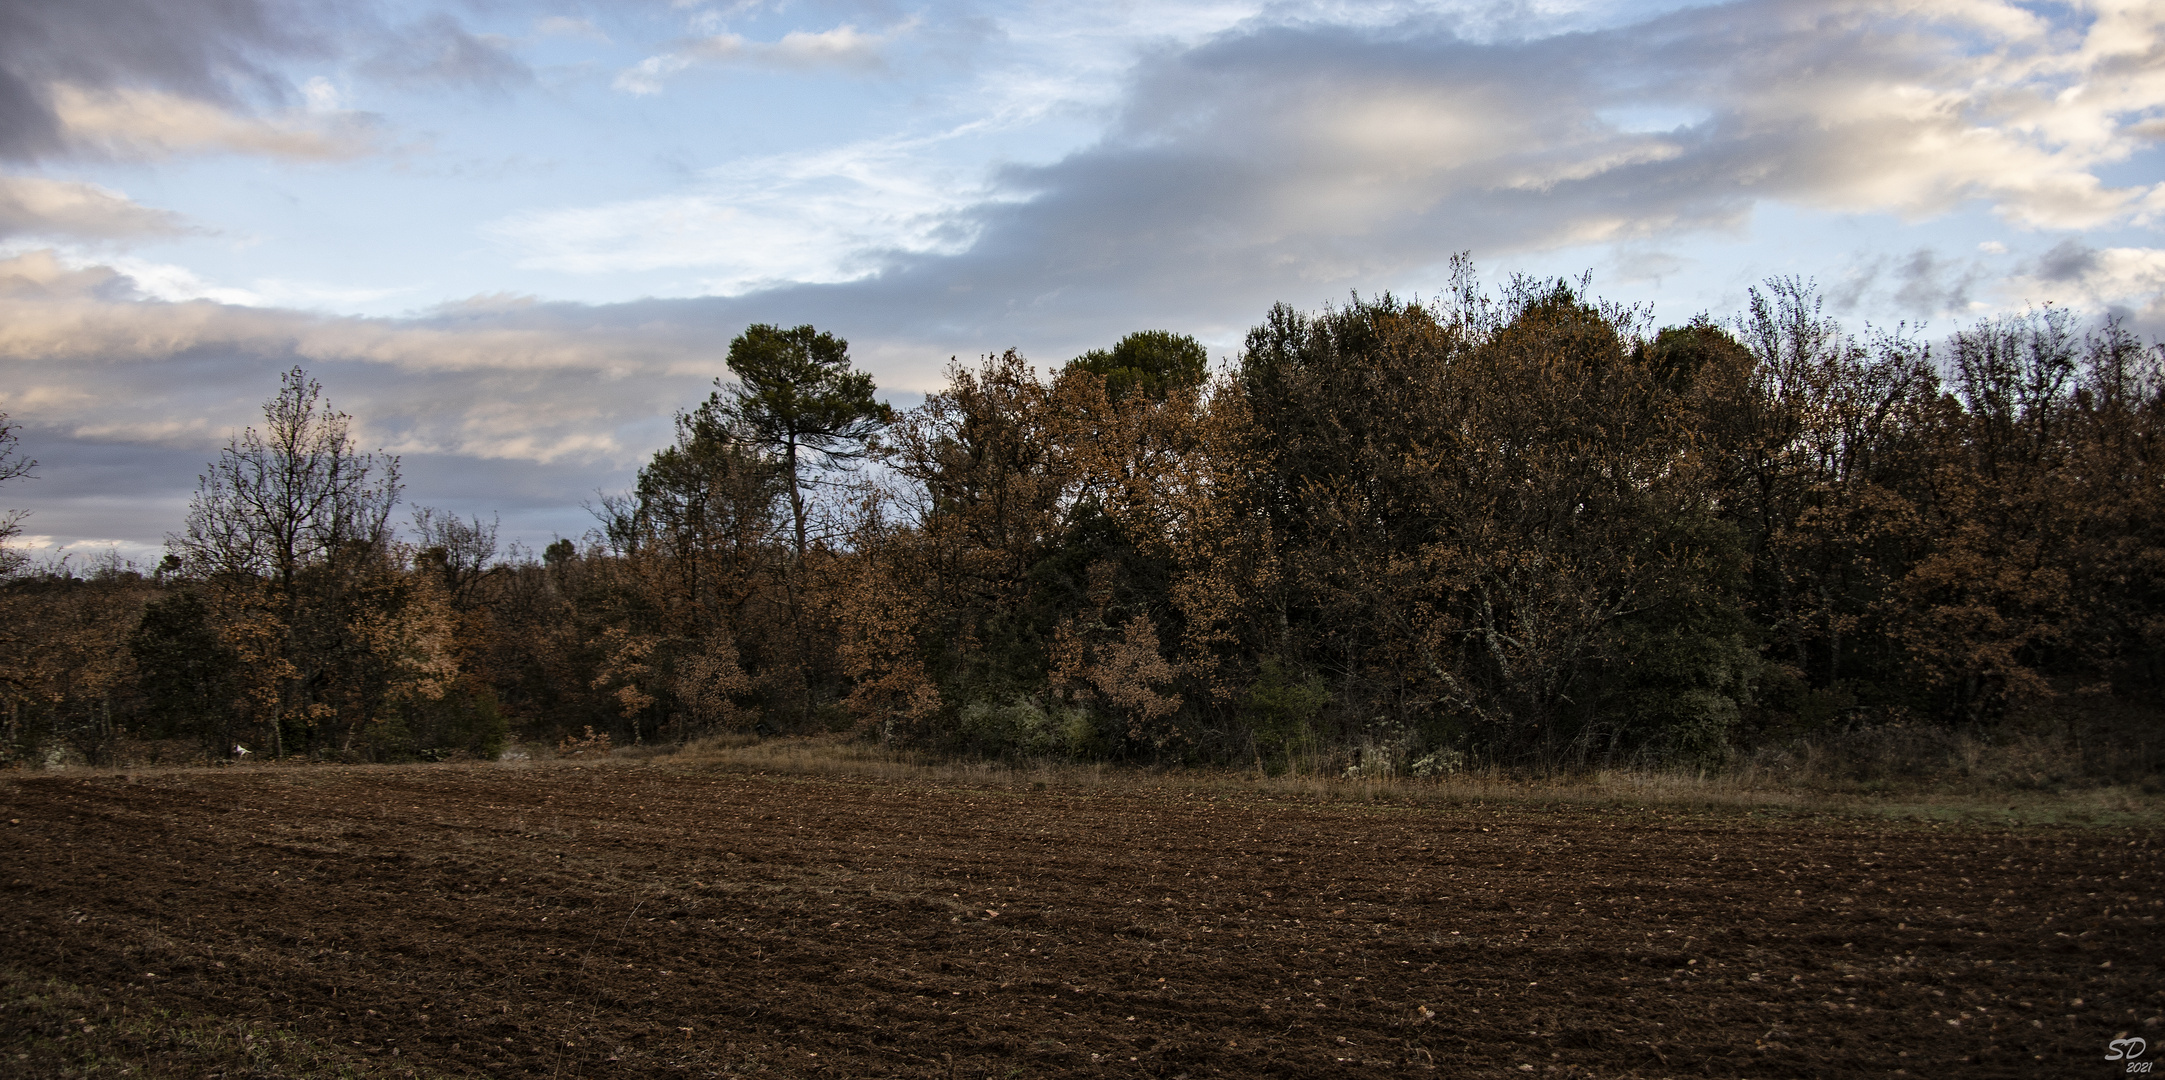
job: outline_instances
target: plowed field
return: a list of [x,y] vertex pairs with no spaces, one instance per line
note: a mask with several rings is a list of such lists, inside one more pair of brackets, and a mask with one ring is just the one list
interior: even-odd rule
[[288,1066],[322,1075],[618,1077],[740,1075],[874,1077],[1526,1076],[2121,1076],[2106,1043],[2128,1033],[2161,1043],[2159,834],[2125,829],[1938,827],[1823,816],[1594,807],[1346,805],[1181,791],[930,787],[897,781],[766,776],[610,763],[592,766],[241,769],[0,779],[0,965],[7,977],[0,1074],[152,1072],[265,1076]]

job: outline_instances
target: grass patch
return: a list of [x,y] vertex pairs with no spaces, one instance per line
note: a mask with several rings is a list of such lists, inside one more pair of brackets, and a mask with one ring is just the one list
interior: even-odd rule
[[[157,772],[168,775],[256,773],[286,784],[355,770],[578,769],[644,768],[709,770],[992,791],[1208,796],[1346,804],[1461,806],[1490,804],[1631,808],[1765,815],[1828,815],[1876,820],[2002,826],[2165,827],[2165,782],[2152,775],[2118,779],[2081,771],[2051,740],[2023,736],[1993,743],[1957,733],[1912,733],[1897,740],[1881,733],[1858,745],[1810,745],[1734,758],[1724,769],[1666,767],[1507,769],[1488,765],[1430,777],[1349,774],[1344,757],[1321,757],[1275,777],[1252,769],[1144,766],[1059,759],[963,758],[888,747],[843,734],[765,738],[744,734],[718,735],[679,745],[652,743],[563,758],[546,749],[497,763],[350,765],[299,762],[68,771],[83,776]],[[0,785],[28,775],[0,773]]]

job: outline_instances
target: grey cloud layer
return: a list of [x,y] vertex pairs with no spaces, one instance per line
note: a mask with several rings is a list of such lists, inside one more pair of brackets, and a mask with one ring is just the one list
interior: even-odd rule
[[47,555],[90,541],[122,541],[129,556],[141,559],[178,520],[196,475],[235,429],[259,421],[259,404],[276,388],[278,371],[299,363],[322,380],[334,405],[355,416],[356,435],[366,446],[404,455],[411,498],[466,513],[504,512],[508,536],[576,535],[590,523],[578,504],[600,487],[616,487],[645,451],[667,439],[671,412],[698,401],[721,366],[716,330],[697,317],[659,325],[621,321],[602,309],[499,300],[451,307],[415,319],[373,320],[195,302],[171,303],[143,299],[126,276],[103,266],[71,269],[47,252],[0,261],[0,407],[18,421],[42,476],[0,492],[0,505],[30,509],[29,536],[48,537]]
[[176,214],[139,205],[120,194],[93,184],[44,178],[0,175],[0,239],[28,233],[57,233],[97,241],[181,233],[185,228]]
[[500,41],[472,33],[456,18],[439,12],[405,24],[385,19],[375,4],[336,3],[325,0],[0,0],[0,158],[21,161],[60,156],[85,149],[71,134],[64,95],[154,94],[218,107],[239,115],[292,104],[299,96],[278,65],[294,58],[352,59],[357,75],[398,85],[499,90],[530,82],[532,73]]
[[[1319,287],[1432,264],[1450,250],[1515,251],[1735,224],[1761,199],[1836,209],[1929,214],[1978,198],[2019,223],[2078,227],[2142,214],[2162,189],[2108,189],[2094,171],[2142,144],[2128,129],[2165,107],[2165,59],[2154,9],[2120,55],[2086,55],[2079,29],[2038,24],[1979,25],[1970,6],[1882,15],[1882,6],[1762,1],[1689,11],[1614,30],[1498,44],[1469,44],[1441,28],[1403,27],[1385,32],[1290,26],[1239,34],[1144,64],[1122,123],[1100,146],[1045,168],[1012,170],[1008,183],[1035,196],[1026,205],[988,210],[995,224],[966,262],[998,261],[1050,286],[1113,278],[1135,288],[1206,288],[1244,295]],[[1670,130],[1632,130],[1634,114],[1686,117]]]
[[142,300],[127,277],[105,267],[70,269],[46,252],[0,261],[0,349],[9,372],[0,407],[26,422],[75,437],[202,450],[250,417],[272,372],[295,363],[353,374],[345,402],[371,438],[395,451],[546,462],[569,460],[623,464],[645,447],[648,428],[717,370],[713,340],[703,327],[626,327],[591,318],[592,310],[572,305],[517,305],[448,311],[403,321],[347,318],[201,302],[173,303]]
[[[1137,64],[1122,112],[1101,142],[1048,165],[1005,170],[1003,200],[958,212],[956,231],[978,238],[963,254],[866,253],[881,272],[850,284],[782,288],[721,306],[732,311],[842,312],[893,337],[931,345],[1042,342],[1075,347],[1129,326],[1177,319],[1189,327],[1231,330],[1274,297],[1306,302],[1422,274],[1458,249],[1485,256],[1736,228],[1760,202],[1918,217],[1983,204],[2021,230],[2146,225],[2165,216],[2165,185],[2112,188],[2098,173],[2146,146],[2165,104],[2165,16],[2153,4],[2107,4],[2075,11],[1958,0],[1889,4],[1744,0],[1600,30],[1517,40],[1469,41],[1435,20],[1356,28],[1314,23],[1248,26],[1187,50],[1167,49]],[[1958,303],[1983,285],[1948,278],[1948,267],[1910,267],[1908,302]],[[595,241],[629,249],[637,239],[610,235]]]
[[[352,159],[384,148],[374,117],[330,108],[298,108],[299,94],[277,65],[299,58],[361,56],[353,69],[365,79],[405,86],[498,90],[530,81],[530,72],[498,44],[467,32],[454,18],[438,14],[403,27],[382,22],[372,6],[305,0],[0,0],[0,161],[22,164],[91,159],[155,160],[184,154],[233,153],[316,161]],[[82,182],[31,176],[0,176],[0,238],[30,236],[108,241],[170,234],[180,227],[176,216]]]
[[284,95],[284,84],[265,63],[272,56],[319,50],[318,34],[301,21],[280,18],[269,4],[248,0],[7,0],[0,4],[0,157],[22,160],[62,153],[66,148],[63,128],[50,94],[55,83],[95,89],[152,88],[219,103],[235,103],[237,91],[250,90],[276,97]]

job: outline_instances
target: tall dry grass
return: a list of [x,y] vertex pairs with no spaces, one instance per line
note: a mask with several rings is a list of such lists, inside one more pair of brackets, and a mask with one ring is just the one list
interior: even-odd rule
[[1860,766],[1853,754],[1885,747],[1801,745],[1784,754],[1741,759],[1725,769],[1634,767],[1578,770],[1511,770],[1490,766],[1427,777],[1365,775],[1341,759],[1304,761],[1279,776],[1251,770],[1140,767],[1102,763],[944,758],[840,736],[761,739],[723,735],[637,756],[660,766],[803,776],[821,776],[944,787],[1103,792],[1109,794],[1200,794],[1323,802],[1446,806],[1488,804],[1639,806],[1722,812],[1824,813],[1925,820],[1981,820],[2010,823],[2074,823],[2165,824],[2165,797],[2141,784],[2024,785],[2022,778],[2036,775],[2044,751],[2028,743],[2004,746],[1953,737],[1911,756],[1916,768]]

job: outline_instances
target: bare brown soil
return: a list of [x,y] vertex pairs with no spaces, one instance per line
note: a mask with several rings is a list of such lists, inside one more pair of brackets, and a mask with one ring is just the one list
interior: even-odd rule
[[2119,1075],[2105,1044],[2125,1032],[2160,1042],[2160,839],[2153,829],[1938,827],[1831,816],[1606,807],[1333,805],[1174,789],[940,788],[892,780],[767,776],[615,763],[591,766],[237,769],[0,779],[0,958],[10,998],[0,1020],[0,1074],[152,1072],[185,1057],[191,1074],[270,1075],[287,1067],[238,1047],[277,1039],[320,1075],[617,1077],[738,1075],[871,1077],[1527,1075],[1793,1077]]

